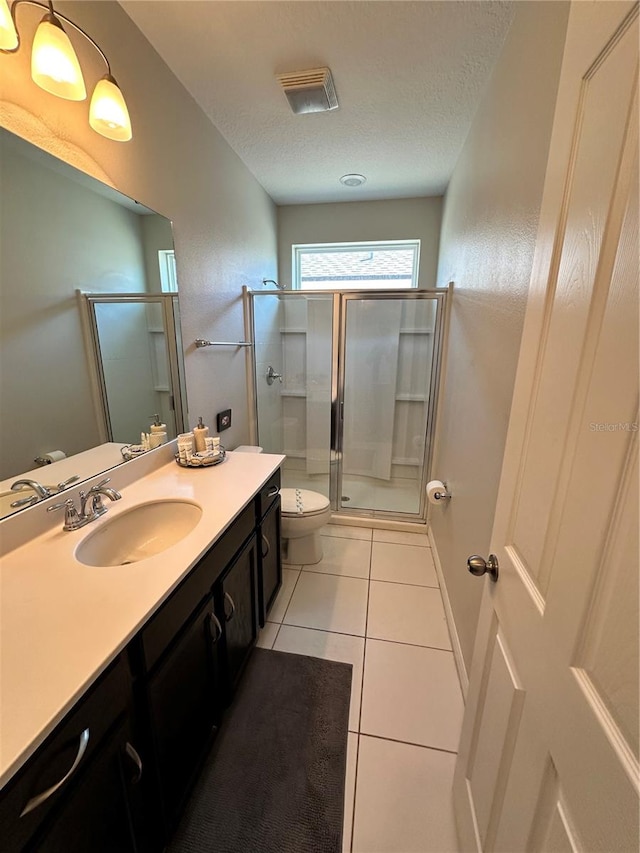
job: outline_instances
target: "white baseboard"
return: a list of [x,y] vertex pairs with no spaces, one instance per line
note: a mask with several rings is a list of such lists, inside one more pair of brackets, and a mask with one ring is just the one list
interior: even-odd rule
[[429,526],[428,535],[432,554],[442,594],[446,618],[450,634],[457,671],[464,700],[466,701],[469,681],[458,634],[442,568],[435,541],[431,528]]

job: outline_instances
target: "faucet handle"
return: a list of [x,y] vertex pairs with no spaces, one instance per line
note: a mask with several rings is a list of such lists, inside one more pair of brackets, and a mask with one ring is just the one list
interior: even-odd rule
[[57,484],[56,488],[58,492],[60,492],[67,488],[70,485],[80,479],[80,475],[76,474],[61,482]]
[[94,493],[105,487],[110,481],[111,483],[111,478],[108,477],[103,480],[89,489],[89,494]]
[[65,519],[63,527],[64,530],[74,530],[83,526],[86,522],[79,514],[74,502],[72,499],[68,499],[63,502],[54,504],[46,508],[48,512],[56,511],[65,508]]

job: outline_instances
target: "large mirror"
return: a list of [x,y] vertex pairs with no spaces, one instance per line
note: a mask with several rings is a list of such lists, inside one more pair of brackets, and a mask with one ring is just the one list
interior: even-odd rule
[[0,428],[0,518],[28,504],[28,499],[14,507],[15,499],[35,497],[27,490],[5,495],[17,478],[31,478],[51,488],[77,474],[78,482],[123,462],[122,445],[140,442],[141,433],[149,432],[152,414],[167,425],[167,439],[173,438],[184,425],[186,406],[173,241],[170,221],[7,131],[0,128]]

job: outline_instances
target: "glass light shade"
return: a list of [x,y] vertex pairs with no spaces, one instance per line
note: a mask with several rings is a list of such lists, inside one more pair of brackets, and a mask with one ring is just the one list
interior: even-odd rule
[[18,47],[18,38],[16,29],[12,19],[9,7],[7,0],[0,0],[0,50],[13,51]]
[[90,105],[89,118],[90,125],[95,131],[108,138],[117,141],[129,141],[132,137],[132,131],[130,119],[125,100],[115,80],[111,75],[106,74],[97,84],[93,93]]
[[59,97],[76,101],[85,100],[86,90],[82,73],[77,57],[69,39],[58,20],[50,14],[46,14],[36,30],[33,42],[31,60],[31,75],[35,83],[43,89]]

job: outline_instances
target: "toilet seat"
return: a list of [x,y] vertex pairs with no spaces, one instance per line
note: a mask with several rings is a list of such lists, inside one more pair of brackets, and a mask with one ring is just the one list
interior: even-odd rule
[[280,490],[281,500],[281,511],[282,515],[294,518],[303,516],[308,517],[325,513],[330,506],[330,502],[328,498],[321,494],[310,490],[293,488],[285,488]]

